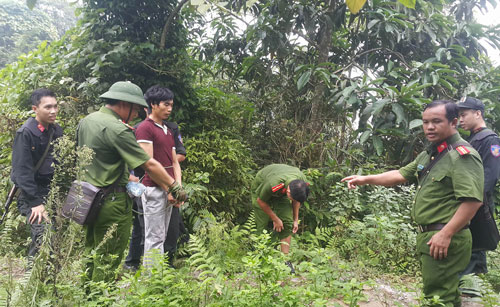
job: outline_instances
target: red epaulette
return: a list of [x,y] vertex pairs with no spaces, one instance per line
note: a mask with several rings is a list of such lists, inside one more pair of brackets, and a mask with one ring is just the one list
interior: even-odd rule
[[468,149],[464,146],[461,145],[457,147],[456,148],[456,149],[460,156],[466,155],[470,153],[470,150]]
[[278,191],[284,187],[286,185],[283,183],[281,183],[271,188],[273,193],[277,192]]
[[123,120],[118,120],[125,125],[125,126],[134,131],[136,129],[130,125],[129,124],[124,122]]

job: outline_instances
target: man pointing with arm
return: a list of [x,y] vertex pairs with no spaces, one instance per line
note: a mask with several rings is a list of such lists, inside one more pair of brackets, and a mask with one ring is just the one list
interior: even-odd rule
[[458,114],[458,108],[453,102],[438,100],[426,105],[422,116],[424,133],[430,144],[426,151],[419,154],[414,161],[402,168],[376,175],[347,177],[341,180],[347,182],[349,188],[367,184],[390,186],[407,182],[417,183],[417,187],[412,210],[412,217],[418,225],[417,250],[422,272],[424,296],[429,299],[439,296],[446,306],[460,306],[461,302],[458,288],[459,274],[467,265],[470,259],[472,239],[468,224],[482,202],[483,178],[483,169],[479,155],[473,148],[460,137],[456,129]]

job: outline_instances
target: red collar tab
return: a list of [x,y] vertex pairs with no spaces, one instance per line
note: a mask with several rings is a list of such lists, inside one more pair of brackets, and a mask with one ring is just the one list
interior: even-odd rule
[[277,185],[272,187],[272,189],[271,187],[273,193],[277,192],[278,191],[283,188],[284,188],[285,184],[284,186],[284,183],[281,183]]
[[439,145],[437,147],[438,153],[440,153],[445,150],[448,146],[447,142],[445,141],[443,142]]
[[456,147],[457,153],[458,151],[459,155],[462,155],[460,156],[466,155],[470,153],[470,150],[466,148],[467,147],[461,145],[461,146]]
[[38,129],[42,132],[44,132],[46,128],[41,124],[39,123],[37,126]]
[[126,123],[122,120],[119,121],[121,122],[130,129],[134,131],[135,131],[135,128],[130,125]]

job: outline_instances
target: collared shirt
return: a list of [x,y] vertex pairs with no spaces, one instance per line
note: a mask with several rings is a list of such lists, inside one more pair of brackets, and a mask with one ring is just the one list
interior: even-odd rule
[[252,184],[251,190],[253,195],[268,203],[270,201],[274,198],[279,198],[286,197],[286,190],[290,182],[297,179],[306,181],[306,177],[298,168],[283,164],[272,164],[265,167],[258,172]]
[[[411,182],[416,182],[418,185],[416,191],[412,212],[412,217],[417,224],[424,225],[436,223],[445,223],[449,222],[462,202],[466,199],[474,199],[481,202],[483,198],[483,188],[484,176],[482,164],[479,154],[471,147],[467,146],[468,153],[461,155],[458,150],[452,149],[437,162],[427,174],[418,179],[418,172],[423,170],[438,153],[438,149],[441,144],[436,144],[429,147],[429,149],[419,154],[414,161],[398,170],[404,178]],[[466,143],[457,133],[447,138],[446,143],[451,146],[457,142]]]
[[[165,124],[160,125],[149,118],[147,118],[136,128],[136,138],[138,143],[148,143],[153,145],[153,158],[159,162],[166,170],[169,175],[174,179],[174,171],[172,167],[173,164],[172,149],[175,149],[175,145],[173,133]],[[143,185],[153,187],[158,185],[146,174],[143,181]]]
[[147,162],[150,158],[139,145],[136,141],[133,130],[130,126],[123,123],[118,114],[104,106],[98,111],[90,114],[80,121],[78,132],[78,145],[90,147],[94,152],[94,156],[91,163],[87,168],[84,180],[98,187],[103,187],[111,185],[118,179],[118,186],[125,186],[128,182],[129,174],[129,170],[137,167]]
[[54,161],[52,153],[53,149],[52,144],[47,155],[36,173],[33,171],[36,165],[43,155],[48,144],[50,131],[53,131],[52,142],[63,134],[62,128],[57,124],[50,124],[47,130],[34,118],[29,118],[17,132],[14,141],[12,153],[12,168],[11,179],[22,191],[21,196],[29,207],[37,206],[43,203],[49,189],[49,185],[53,175],[54,169],[52,165]]

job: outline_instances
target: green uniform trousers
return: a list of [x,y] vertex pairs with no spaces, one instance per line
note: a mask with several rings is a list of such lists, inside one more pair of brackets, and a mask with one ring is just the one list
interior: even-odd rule
[[430,299],[435,296],[439,296],[445,306],[461,306],[461,302],[460,293],[458,289],[459,279],[459,273],[465,269],[469,262],[471,256],[472,242],[471,232],[467,229],[458,232],[453,236],[448,250],[448,254],[446,258],[442,260],[436,260],[430,256],[430,249],[427,243],[437,231],[421,233],[417,234],[417,249],[421,265],[423,284],[423,291],[426,299]]
[[[119,193],[112,193],[106,197],[96,220],[93,224],[86,226],[86,241],[85,243],[87,267],[87,279],[95,281],[113,281],[115,278],[115,271],[121,262],[124,251],[128,244],[132,222],[132,201],[125,191]],[[116,230],[108,234],[107,233],[113,224],[116,224]]]
[[[284,197],[273,200],[268,203],[271,208],[276,215],[280,218],[283,223],[284,229],[280,232],[272,232],[273,236],[277,236],[280,240],[286,238],[292,234],[293,224],[293,212],[291,202],[287,197]],[[263,230],[267,228],[270,221],[271,221],[269,217],[260,207],[256,200],[257,198],[252,197],[253,201],[253,205],[255,216],[256,228],[258,233],[262,233]],[[271,228],[272,231],[272,225]]]

